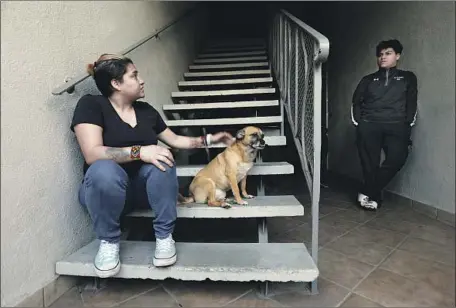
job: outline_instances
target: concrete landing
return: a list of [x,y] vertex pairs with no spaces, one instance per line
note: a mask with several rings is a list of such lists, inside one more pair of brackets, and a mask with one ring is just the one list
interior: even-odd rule
[[[176,243],[178,256],[176,265],[166,268],[155,268],[152,263],[155,247],[155,242],[122,241],[120,249],[121,270],[114,278],[132,278],[162,280],[168,278],[197,281],[208,279],[215,281],[274,281],[278,282],[295,281],[314,281],[320,273],[304,244],[298,243],[269,243],[265,244],[253,243]],[[99,241],[95,240],[68,257],[56,263],[56,273],[61,275],[82,276],[96,276],[93,267],[93,261],[98,249]]]
[[[304,215],[304,208],[294,196],[290,195],[283,195],[281,196],[260,196],[253,199],[245,200],[250,204],[246,205],[241,205],[233,204],[231,208],[227,209],[216,207],[210,207],[205,204],[192,203],[190,204],[178,205],[177,210],[177,214],[179,218],[244,218],[267,217],[279,217],[302,216]],[[126,215],[130,217],[155,217],[155,216],[152,210],[139,210]]]

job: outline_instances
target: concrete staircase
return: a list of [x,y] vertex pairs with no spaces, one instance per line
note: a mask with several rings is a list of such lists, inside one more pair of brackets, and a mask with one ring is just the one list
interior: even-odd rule
[[[260,281],[289,281],[312,282],[320,275],[318,269],[302,241],[298,243],[268,243],[267,217],[279,217],[304,216],[304,208],[294,196],[266,196],[262,182],[264,176],[294,174],[294,165],[281,161],[264,162],[261,154],[249,174],[260,178],[255,199],[249,200],[249,205],[245,206],[234,205],[231,209],[211,208],[203,204],[189,204],[178,207],[178,218],[234,219],[239,218],[256,218],[258,222],[258,243],[177,243],[178,259],[176,264],[168,268],[156,268],[152,265],[155,243],[140,241],[121,241],[121,255],[122,267],[120,273],[115,277],[124,278],[162,279],[170,278],[187,280]],[[166,121],[169,127],[176,129],[191,127],[216,131],[237,129],[249,125],[255,125],[263,128],[268,146],[277,151],[286,144],[283,128],[283,116],[269,63],[264,41],[255,39],[214,42],[201,53],[184,75],[184,81],[179,82],[179,91],[171,93],[174,104],[162,106],[167,115],[178,114],[180,119],[170,119]],[[56,264],[56,274],[79,276],[95,276],[92,264],[98,248],[98,240],[94,241]],[[204,165],[177,166],[178,177],[193,177]],[[139,210],[128,215],[131,217],[149,219],[155,216],[151,210]],[[211,145],[211,151],[223,150],[224,145]]]

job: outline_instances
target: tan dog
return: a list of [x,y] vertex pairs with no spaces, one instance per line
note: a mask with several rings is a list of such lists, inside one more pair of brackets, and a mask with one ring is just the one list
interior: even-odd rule
[[250,126],[238,131],[236,135],[236,141],[216,157],[206,166],[198,172],[190,185],[189,189],[191,197],[185,198],[180,195],[179,198],[182,203],[188,203],[192,202],[203,203],[207,202],[209,206],[231,207],[225,201],[227,191],[232,190],[236,202],[241,205],[246,205],[249,203],[242,199],[239,190],[238,183],[241,182],[241,192],[243,197],[249,199],[254,198],[254,196],[248,194],[246,190],[246,185],[247,173],[252,167],[258,151],[264,149],[266,145],[263,132],[257,127]]

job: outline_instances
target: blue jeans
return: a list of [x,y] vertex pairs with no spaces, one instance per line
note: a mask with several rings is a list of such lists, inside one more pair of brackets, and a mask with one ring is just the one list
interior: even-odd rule
[[120,226],[120,218],[128,201],[135,205],[147,203],[152,209],[155,215],[153,223],[156,238],[163,239],[173,232],[177,214],[176,204],[177,206],[178,184],[175,166],[171,168],[164,164],[166,171],[162,171],[152,164],[144,164],[135,175],[129,176],[121,166],[112,160],[98,160],[88,168],[79,191],[79,202],[86,207],[93,222],[95,232],[98,239],[113,242],[119,242],[121,233]]

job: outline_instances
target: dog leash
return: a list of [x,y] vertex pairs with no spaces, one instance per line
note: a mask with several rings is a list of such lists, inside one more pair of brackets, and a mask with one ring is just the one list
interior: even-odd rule
[[209,163],[211,159],[210,156],[210,151],[208,146],[208,142],[207,140],[208,134],[206,132],[206,128],[202,128],[202,129],[204,136],[204,140],[203,144],[207,155],[208,164]]

